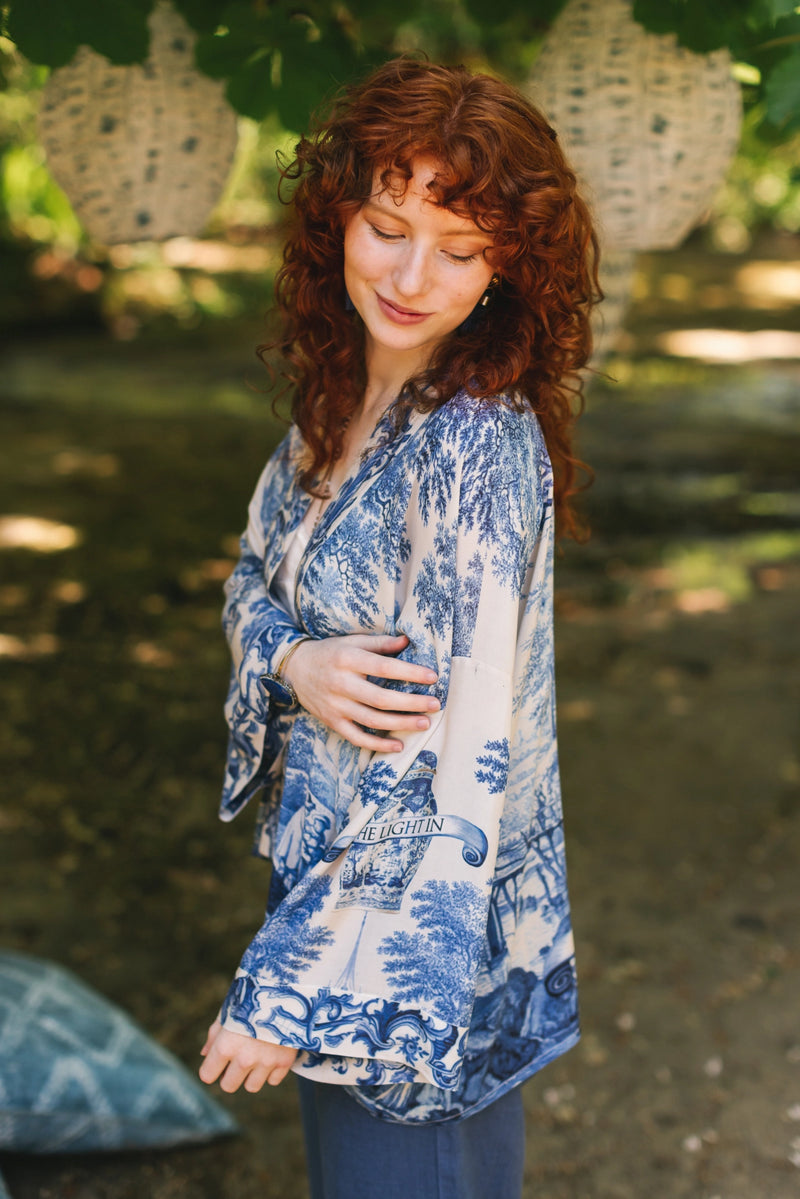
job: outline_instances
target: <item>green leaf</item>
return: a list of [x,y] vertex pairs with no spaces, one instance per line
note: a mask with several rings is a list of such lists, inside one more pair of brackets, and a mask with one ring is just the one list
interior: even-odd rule
[[520,16],[529,30],[545,33],[555,18],[564,7],[567,0],[538,0],[534,3],[520,3],[520,0],[464,0],[464,8],[482,29],[493,32],[496,25]]
[[777,39],[789,39],[800,40],[800,12],[794,12],[781,18],[776,24],[774,30],[774,37]]
[[649,31],[658,34],[663,34],[674,31],[677,24],[680,20],[680,14],[673,0],[634,0],[632,12],[633,19]]
[[273,82],[278,115],[284,127],[300,133],[307,128],[310,113],[342,83],[352,78],[359,65],[354,45],[340,25],[326,14],[321,14],[319,23],[306,16],[301,16],[277,3],[273,10],[274,23],[273,28],[274,45],[279,54],[273,65]]
[[767,78],[765,90],[767,106],[767,117],[773,124],[786,130],[800,128],[800,46],[795,46],[773,69]]
[[336,88],[352,70],[343,71],[341,58],[330,44],[324,41],[311,43],[288,39],[281,44],[281,61],[280,84],[276,89],[277,111],[282,124],[289,130],[300,133],[307,129],[310,115]]
[[348,0],[347,9],[357,21],[366,23],[379,22],[382,26],[396,30],[400,24],[413,18],[419,6],[419,0],[384,0],[378,5],[372,0]]
[[658,34],[676,33],[679,44],[697,53],[707,53],[733,44],[742,37],[755,13],[760,11],[761,0],[704,0],[690,3],[685,0],[634,0],[633,17],[649,31]]
[[223,34],[202,35],[198,38],[195,48],[195,60],[199,69],[213,78],[227,78],[238,72],[256,52],[264,48],[265,42],[260,39],[256,41],[247,33],[240,30],[232,29]]
[[[252,105],[252,88],[258,94],[260,73],[264,68],[271,72],[271,66],[264,67],[263,58],[279,44],[280,39],[276,24],[276,16],[273,9],[258,8],[244,0],[235,0],[219,9],[218,32],[201,36],[196,44],[195,59],[198,67],[213,78],[232,78],[242,76],[234,87],[234,93],[251,97],[246,103]],[[241,74],[250,61],[261,61],[261,66],[251,74]],[[237,109],[245,115],[251,115],[244,109]]]
[[118,64],[141,62],[146,58],[149,47],[148,16],[153,6],[154,0],[77,0],[15,0],[8,17],[8,33],[21,52],[32,61],[55,68],[64,65],[71,60],[80,45],[86,45]]
[[513,15],[519,7],[518,0],[464,0],[464,7],[467,13],[480,25],[491,25],[503,22]]
[[307,127],[309,112],[342,81],[351,77],[356,66],[355,49],[338,21],[323,10],[317,22],[307,15],[299,15],[279,0],[264,12],[238,0],[223,9],[220,14],[221,32],[199,38],[196,49],[196,61],[200,69],[215,78],[228,78],[227,97],[238,112],[258,120],[275,110],[284,126],[298,131]]
[[174,7],[182,14],[192,29],[201,34],[212,34],[221,23],[221,11],[225,5],[218,0],[173,0]]
[[777,21],[782,17],[791,15],[797,6],[797,0],[767,0],[773,21]]
[[249,35],[256,39],[262,36],[262,31],[265,26],[271,24],[273,20],[272,7],[254,0],[232,0],[221,8],[219,19],[219,24],[238,34]]
[[74,55],[78,46],[71,0],[18,0],[8,13],[7,26],[8,37],[14,42],[21,53],[32,62],[55,68],[66,64]]
[[254,60],[247,63],[230,78],[226,90],[227,99],[237,112],[258,121],[262,120],[277,107],[276,94],[272,84],[273,55],[269,53],[265,53]]
[[88,45],[115,64],[127,65],[144,61],[149,51],[150,35],[147,21],[154,4],[154,0],[115,0],[110,4],[105,0],[72,0],[76,32],[79,43]]
[[281,123],[285,129],[302,134],[308,127],[311,113],[319,104],[330,89],[323,86],[321,78],[306,78],[289,75],[286,81],[281,83],[280,87],[275,90],[276,110]]

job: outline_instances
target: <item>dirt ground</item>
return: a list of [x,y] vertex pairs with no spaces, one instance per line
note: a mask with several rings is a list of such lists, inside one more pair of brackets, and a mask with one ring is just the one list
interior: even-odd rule
[[[741,284],[743,261],[705,257],[697,251],[647,260],[625,348],[593,388],[580,446],[598,474],[585,503],[595,533],[586,547],[567,545],[557,568],[559,726],[571,887],[582,1000],[583,1041],[524,1086],[529,1127],[525,1199],[790,1199],[800,1194],[800,765],[798,727],[800,680],[800,367],[791,360],[712,364],[663,356],[662,331],[693,327],[797,329],[797,307],[759,301]],[[76,335],[13,347],[4,374],[0,443],[12,451],[0,477],[0,512],[34,514],[76,530],[76,540],[58,552],[0,549],[3,676],[0,944],[61,961],[117,1002],[190,1066],[243,947],[261,920],[267,883],[265,865],[248,857],[250,819],[222,827],[214,819],[224,740],[220,711],[228,665],[218,625],[219,593],[251,487],[276,435],[262,403],[243,384],[258,330],[239,328],[192,342],[124,345]],[[297,1102],[291,1083],[264,1095],[221,1097],[242,1123],[242,1137],[190,1150],[118,1155],[0,1158],[13,1199],[305,1199]],[[766,270],[786,249],[759,258]]]

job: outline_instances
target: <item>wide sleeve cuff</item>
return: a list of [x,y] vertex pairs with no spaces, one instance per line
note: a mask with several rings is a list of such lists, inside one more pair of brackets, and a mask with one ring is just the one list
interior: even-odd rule
[[279,1044],[295,1046],[302,1051],[295,1068],[306,1076],[356,1085],[407,1082],[428,1083],[451,1090],[458,1084],[467,1030],[413,1006],[407,1006],[388,999],[337,989],[307,990],[300,986],[275,988],[261,984],[258,979],[240,970],[231,986],[222,1009],[222,1026],[230,1031]]

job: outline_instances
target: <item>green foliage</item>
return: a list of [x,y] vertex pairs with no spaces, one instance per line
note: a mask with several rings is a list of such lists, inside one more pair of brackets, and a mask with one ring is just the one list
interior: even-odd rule
[[746,117],[739,151],[715,200],[708,228],[710,239],[715,248],[742,253],[750,247],[752,234],[760,229],[771,227],[791,233],[800,233],[800,131],[777,145],[764,139],[764,127],[759,109],[754,109]]
[[33,62],[53,67],[64,65],[72,58],[80,45],[87,44],[116,64],[129,64],[143,61],[147,54],[149,42],[147,18],[153,6],[154,0],[100,0],[17,0],[8,7],[7,34],[25,56]]
[[767,5],[771,18],[776,21],[783,16],[787,16],[793,13],[797,7],[796,0],[769,0]]
[[698,53],[707,53],[725,46],[732,47],[742,40],[743,31],[747,29],[749,19],[757,13],[761,24],[761,2],[750,0],[704,0],[700,3],[683,0],[634,0],[633,17],[652,32],[662,34],[674,32],[680,44]]
[[39,88],[45,74],[44,70],[0,49],[0,73],[5,85],[0,94],[0,235],[12,239],[26,239],[50,244],[57,243],[66,250],[73,251],[82,238],[82,231],[63,192],[55,183],[45,164],[43,151],[36,137],[35,118]]
[[74,247],[81,238],[80,227],[64,194],[54,183],[40,150],[35,145],[10,146],[4,154],[0,166],[0,208],[12,230],[36,240],[51,242],[58,240]]
[[175,6],[182,14],[190,25],[197,33],[213,33],[220,23],[220,5],[219,0],[174,0]]
[[[465,8],[468,14],[481,26],[485,26],[503,22],[512,18],[518,7],[517,0],[465,0]],[[555,4],[551,6],[557,9],[563,5],[556,0]]]
[[[527,70],[535,45],[564,6],[564,0],[386,0],[377,6],[373,0],[306,0],[302,5],[291,0],[173,0],[199,38],[196,51],[198,67],[215,78],[226,79],[228,99],[241,114],[260,120],[273,111],[288,129],[304,129],[310,112],[335,88],[375,62],[405,49],[424,49],[431,57],[446,61],[483,58],[512,78]],[[795,0],[633,0],[634,18],[657,34],[674,33],[680,44],[699,54],[727,47],[736,60],[750,65],[757,73],[746,98],[754,104],[765,100],[764,119],[784,136],[800,126],[800,16]],[[30,61],[51,67],[63,65],[85,43],[118,64],[144,61],[148,44],[147,18],[155,0],[5,0],[6,33]]]
[[633,11],[635,19],[652,32],[662,34],[674,32],[680,44],[697,53],[706,53],[726,46],[734,58],[756,68],[760,81],[747,98],[754,104],[767,101],[761,111],[767,124],[785,134],[800,127],[800,16],[795,0],[701,0],[634,0]]
[[201,70],[213,77],[228,80],[226,91],[230,104],[242,114],[259,121],[274,110],[285,127],[299,131],[306,127],[309,112],[336,84],[351,76],[356,68],[355,48],[345,35],[335,15],[323,10],[315,18],[295,12],[288,4],[276,3],[267,8],[257,8],[242,0],[222,8],[218,28],[199,37],[196,47],[196,61]]
[[[234,230],[234,237],[261,236],[276,219],[274,149],[283,142],[291,153],[292,135],[307,126],[308,114],[339,86],[394,52],[423,50],[436,60],[487,64],[513,79],[524,80],[542,37],[565,2],[560,0],[390,0],[349,0],[347,7],[332,0],[306,0],[302,12],[296,0],[172,0],[198,35],[195,57],[201,70],[224,81],[233,108],[258,122],[258,128],[244,120],[234,184],[216,210],[212,233]],[[697,50],[727,44],[741,67],[748,113],[743,146],[712,215],[710,230],[715,244],[728,249],[747,246],[751,230],[767,225],[790,231],[800,230],[800,184],[796,164],[800,159],[800,10],[789,0],[635,0],[635,16],[654,32],[670,31]],[[119,63],[146,56],[147,20],[153,0],[0,0],[0,27],[16,41],[0,41],[0,242],[18,244],[34,257],[46,245],[68,254],[87,251],[87,242],[65,198],[48,173],[34,127],[38,93],[50,67],[69,59],[78,44],[88,43]],[[176,306],[189,322],[230,308],[234,300],[222,275],[209,286],[182,279]],[[104,312],[114,309],[114,270],[102,287]],[[6,271],[8,295],[16,285]]]
[[777,124],[800,129],[800,45],[793,47],[790,54],[779,63],[768,79],[766,86],[766,97],[771,119]]

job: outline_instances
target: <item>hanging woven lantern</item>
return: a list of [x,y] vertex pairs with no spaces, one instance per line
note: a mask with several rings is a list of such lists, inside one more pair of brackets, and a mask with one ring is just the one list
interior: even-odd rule
[[730,71],[731,61],[727,49],[700,56],[678,45],[674,34],[654,35],[633,20],[630,0],[569,0],[549,32],[530,77],[529,95],[553,123],[592,205],[604,249],[624,250],[668,249],[678,245],[693,226],[701,220],[724,177],[738,143],[741,120],[741,92]]
[[151,45],[148,59],[142,65],[116,66],[84,45],[70,63],[52,73],[44,89],[39,116],[39,133],[51,172],[68,197],[81,223],[92,237],[107,244],[199,234],[223,189],[237,144],[237,119],[223,95],[223,84],[200,73],[193,63],[194,33],[167,0],[159,0],[149,19]]

